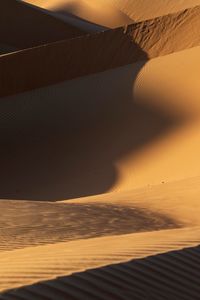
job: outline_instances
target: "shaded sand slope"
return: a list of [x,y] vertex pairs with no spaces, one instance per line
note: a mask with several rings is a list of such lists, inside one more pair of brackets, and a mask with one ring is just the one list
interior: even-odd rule
[[56,18],[43,13],[36,9],[32,8],[25,3],[14,0],[1,0],[0,7],[0,16],[1,20],[0,33],[0,39],[1,43],[7,45],[7,51],[10,52],[10,47],[16,49],[21,49],[59,40],[64,39],[70,38],[81,35],[82,31],[57,19]]
[[[19,228],[23,237],[23,226],[19,227],[20,223],[25,222],[24,218],[17,221],[7,212],[7,224],[11,224],[12,231],[7,231],[7,237],[3,233],[5,228],[0,228],[1,246],[2,244],[0,259],[0,291],[54,278],[58,276],[65,276],[88,269],[125,262],[131,259],[142,258],[168,251],[197,246],[200,242],[200,223],[199,216],[200,206],[199,202],[200,186],[200,177],[198,177],[134,191],[130,192],[110,194],[77,200],[65,204],[57,203],[48,204],[44,211],[44,203],[41,213],[48,218],[48,224],[52,224],[51,230],[52,234],[45,228],[48,238],[43,241],[48,244],[42,244],[40,237],[40,231],[34,235],[36,223],[40,229],[41,217],[31,223],[31,218],[34,218],[34,211],[30,209],[29,224],[26,228],[26,236],[31,238],[28,245],[25,239],[21,238],[21,246],[25,249],[16,249],[16,242],[20,235]],[[135,210],[135,224],[132,228],[134,234],[128,234],[105,236],[106,232],[96,225],[101,224],[102,216],[98,213],[92,226],[95,232],[90,231],[91,235],[89,239],[86,235],[81,240],[79,235],[84,223],[74,224],[68,219],[69,225],[74,226],[77,240],[64,242],[64,228],[58,231],[59,222],[55,223],[55,217],[52,213],[53,210],[64,209],[63,205],[66,205],[65,211],[72,209],[72,204],[77,206],[78,211],[82,202],[82,212],[85,216],[85,227],[91,223],[83,210],[87,208],[90,214],[92,206],[97,208],[103,205],[108,205],[108,201],[113,208],[110,212],[109,218],[113,221],[116,217],[121,229],[125,229],[125,223],[130,215],[130,208]],[[167,219],[173,221],[174,229],[168,229],[169,221],[163,224],[162,230],[149,232],[140,232],[145,222],[145,212],[150,212],[151,221],[150,226],[158,221],[157,230],[161,224],[158,216],[164,216],[163,221]],[[174,273],[180,272],[181,283],[186,276],[177,257],[170,274],[165,272],[171,282]],[[22,207],[34,204],[23,203],[15,203],[14,211],[20,211],[23,216]],[[162,273],[167,267],[160,262],[158,267]],[[150,275],[145,271],[143,276],[152,282]],[[182,267],[188,264],[187,259],[183,257]],[[199,266],[195,253],[189,260],[196,260]],[[138,211],[144,212],[137,219],[136,215]],[[114,210],[118,207],[121,211],[121,216]],[[143,284],[142,278],[137,274],[138,281]],[[186,282],[190,281],[191,271],[188,275]],[[127,209],[124,215],[122,207]],[[58,242],[54,244],[56,234]],[[133,277],[129,277],[134,286]],[[90,289],[93,282],[89,282]],[[181,225],[183,228],[174,228]],[[95,233],[98,237],[91,236]],[[107,222],[105,216],[103,222]],[[116,234],[112,230],[110,234]],[[96,292],[97,298],[100,293]],[[5,237],[8,243],[4,242]],[[111,223],[107,228],[111,228]],[[175,285],[175,290],[179,287]],[[50,209],[51,204],[54,208]],[[12,237],[16,236],[16,240]]]
[[[134,24],[124,28],[120,28],[77,38],[70,40],[54,43],[39,47],[0,57],[0,67],[2,71],[0,75],[0,96],[16,93],[74,78],[91,74],[126,65],[148,57],[152,58],[199,45],[200,41],[200,6],[182,12],[162,17],[152,20]],[[185,32],[188,31],[192,33],[186,37]]]
[[[1,167],[1,181],[0,198],[9,199],[57,200],[74,198],[104,193],[110,191],[119,191],[180,179],[189,176],[200,176],[198,161],[200,146],[198,137],[200,128],[199,117],[200,112],[199,99],[199,75],[200,62],[199,47],[154,59],[150,61],[144,66],[144,62],[66,82],[60,84],[11,97],[1,99]],[[188,71],[191,76],[188,80]]]
[[200,246],[197,247],[187,248],[183,250],[175,251],[148,257],[123,263],[111,265],[102,268],[92,269],[80,273],[76,273],[70,276],[62,277],[49,281],[45,281],[29,286],[25,286],[19,289],[12,290],[0,296],[1,300],[26,299],[34,300],[45,299],[54,299],[59,297],[60,300],[70,299],[107,300],[113,299],[120,300],[130,300],[128,299],[142,300],[146,299],[153,300],[162,300],[167,299],[175,300],[179,299],[188,300],[198,300],[200,292],[199,278],[200,274],[200,268],[199,264],[200,258]]
[[113,28],[121,26],[125,24],[129,24],[133,22],[129,17],[118,9],[111,1],[103,0],[94,0],[90,1],[86,0],[54,0],[46,1],[30,0],[24,2],[27,2],[38,6],[45,9],[50,12],[57,17],[89,31],[99,30],[102,28],[97,26],[98,25],[109,28]]

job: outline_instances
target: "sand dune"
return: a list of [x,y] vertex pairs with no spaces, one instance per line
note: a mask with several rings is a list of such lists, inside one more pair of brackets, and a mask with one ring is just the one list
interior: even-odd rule
[[[150,2],[146,0],[92,0],[71,0],[29,1],[5,0],[1,4],[0,54],[0,164],[1,168],[0,183],[0,299],[7,300],[103,299],[112,300],[145,299],[156,300],[171,299],[198,300],[200,296],[199,280],[200,210],[200,171],[198,162],[200,149],[199,135],[200,129],[199,77],[200,63],[200,1],[168,0]],[[99,32],[86,34],[91,31]]]
[[[200,6],[178,13],[156,19],[123,27],[116,29],[63,41],[49,44],[15,53],[0,58],[0,67],[2,71],[0,75],[0,97],[5,96],[57,83],[63,81],[115,68],[136,62],[140,60],[144,60],[168,54],[196,46],[200,44],[200,34],[199,26]],[[185,31],[189,31],[193,28],[193,33],[185,40]],[[51,65],[51,71],[48,70]]]
[[151,19],[173,13],[196,6],[200,4],[200,0],[180,0],[176,1],[170,0],[164,0],[161,5],[159,0],[155,0],[149,5],[149,0],[108,0],[110,1],[102,0],[52,0],[48,1],[42,0],[24,0],[27,2],[45,9],[54,14],[59,18],[85,28],[89,31],[101,29],[97,27],[87,26],[84,22],[80,23],[75,18],[70,20],[70,16],[75,16],[80,18],[83,20],[91,22],[97,25],[102,25],[109,28],[113,28],[135,22]]
[[88,31],[100,30],[102,28],[97,25],[109,28],[113,28],[121,26],[127,24],[133,23],[133,20],[131,19],[113,4],[112,1],[102,0],[95,0],[91,1],[85,0],[60,0],[40,1],[25,1],[45,9],[50,12],[57,17],[62,19],[69,23],[69,22]]
[[[191,49],[154,59],[145,64],[141,63],[66,82],[60,84],[11,97],[2,98],[1,105],[1,137],[2,143],[1,167],[4,175],[1,181],[1,198],[10,199],[55,200],[74,198],[114,191],[125,190],[184,178],[186,173],[189,177],[200,175],[197,162],[199,154],[199,97],[198,72],[200,65],[199,47]],[[190,80],[188,80],[188,70],[190,70]],[[174,80],[169,82],[169,77]],[[192,151],[193,155],[187,156]],[[13,177],[9,178],[12,171]],[[20,168],[20,176],[17,174]],[[187,60],[188,55],[191,59]]]
[[42,13],[38,10],[31,7],[25,3],[14,0],[1,0],[0,7],[0,16],[1,20],[0,35],[0,43],[6,45],[6,49],[4,46],[4,52],[11,52],[12,49],[18,50],[35,46],[44,44],[46,43],[74,37],[79,36],[84,33],[75,27],[68,25],[60,20],[52,16]]
[[155,0],[151,2],[151,5],[149,5],[149,0],[111,0],[116,6],[119,9],[132,19],[135,21],[142,21],[158,17],[177,12],[196,6],[200,4],[200,0],[162,0],[162,2],[159,1],[161,0]]
[[48,281],[44,281],[5,293],[0,298],[5,300],[20,299],[43,299],[51,299],[58,296],[60,300],[69,299],[86,299],[91,300],[95,299],[108,300],[112,299],[123,300],[128,300],[132,299],[141,300],[146,299],[147,295],[150,300],[173,299],[171,300],[181,299],[190,300],[199,299],[200,288],[199,285],[199,276],[200,272],[199,267],[200,251],[199,246],[177,251],[170,252],[137,260],[133,260],[125,263],[116,264],[96,269],[91,269],[81,273],[76,273],[70,276],[62,277]]
[[[32,241],[28,246],[25,239],[21,239],[21,245],[25,249],[16,249],[17,235],[23,237],[22,223],[26,220],[19,215],[18,220],[11,217],[15,210],[21,211],[23,207],[26,209],[34,204],[25,202],[19,203],[15,202],[15,206],[12,212],[12,205],[5,207],[4,214],[8,224],[12,224],[13,231],[12,235],[16,235],[16,240],[10,235],[10,240],[7,232],[6,244],[4,244],[5,235],[4,228],[0,228],[1,238],[2,236],[1,245],[9,245],[11,249],[1,249],[0,263],[1,267],[0,272],[0,287],[1,291],[57,277],[70,275],[75,272],[81,272],[87,269],[96,268],[109,265],[116,263],[123,263],[133,259],[141,258],[169,251],[182,249],[186,247],[196,247],[200,242],[200,226],[199,215],[200,207],[199,202],[200,184],[200,177],[198,177],[148,188],[122,193],[116,193],[71,201],[64,203],[54,203],[46,205],[46,214],[43,208],[40,214],[48,217],[48,223],[52,225],[51,230],[52,234],[48,235],[48,230],[46,230],[46,234],[49,240],[45,239],[47,243],[41,243],[40,229]],[[109,204],[115,206],[132,208],[149,212],[156,222],[158,213],[174,221],[174,229],[169,229],[167,221],[161,230],[151,231],[141,233],[139,229],[143,227],[140,218],[134,220],[138,228],[131,234],[111,235],[79,239],[81,238],[77,236],[78,240],[53,243],[52,237],[57,235],[58,240],[63,238],[60,234],[58,219],[55,223],[55,216],[50,213],[54,210],[59,211],[58,205],[61,211],[66,204],[66,210],[70,211],[71,205],[82,205],[82,213],[85,208],[97,207],[103,204],[105,208]],[[35,232],[34,227],[42,228],[40,218],[36,219],[36,215],[32,209],[27,216],[30,225],[26,227],[27,242],[29,236]],[[127,218],[128,213],[123,214],[123,210],[118,214],[113,210],[109,212],[110,217],[116,218],[123,230],[124,228],[123,223]],[[96,236],[102,231],[102,226],[97,226],[93,223],[94,232]],[[97,211],[95,218],[95,223],[100,224],[102,217]],[[184,271],[181,271],[181,267],[179,264],[174,270],[180,269],[180,278],[184,277]],[[83,227],[81,223],[76,225],[79,230]],[[145,221],[144,214],[139,215]],[[82,216],[87,224],[87,217]],[[188,274],[188,282],[190,279],[191,274]],[[51,204],[54,208],[48,209]],[[88,210],[88,215],[90,215],[91,210]],[[169,276],[173,281],[173,275]],[[174,289],[178,288],[176,283]],[[57,217],[61,214],[57,212]]]

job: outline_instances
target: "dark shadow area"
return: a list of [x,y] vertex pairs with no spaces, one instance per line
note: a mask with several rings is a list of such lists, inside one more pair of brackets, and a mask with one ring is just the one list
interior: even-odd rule
[[21,1],[13,0],[0,0],[0,7],[0,51],[1,49],[1,44],[5,45],[4,48],[4,53],[8,53],[14,51],[14,49],[19,50],[57,41],[65,39],[68,39],[83,35],[85,34],[85,32],[52,16],[45,13],[41,10],[37,9],[36,6],[30,5]]
[[17,201],[11,201],[5,200],[0,202],[0,209],[1,213],[0,224],[0,251],[6,251],[15,249],[55,243],[83,239],[105,236],[125,234],[139,232],[160,230],[176,228],[182,226],[169,217],[164,215],[150,210],[140,208],[136,206],[126,206],[101,203],[67,204],[56,204],[47,202]]
[[1,295],[0,299],[5,300],[21,299],[40,300],[38,299],[53,300],[55,299],[64,300],[68,299],[73,300],[85,299],[90,300],[98,299],[99,300],[153,300],[200,300],[200,286],[199,282],[200,274],[200,246],[148,257],[127,262],[89,270],[81,273],[76,273],[70,276],[60,277],[54,280],[46,281],[9,291]]
[[52,14],[54,15],[66,22],[68,22],[67,23],[79,28],[84,31],[88,33],[104,31],[108,29],[108,27],[102,26],[100,25],[89,21],[81,18],[77,16],[72,13],[67,12],[64,10],[57,10],[53,13]]
[[[100,24],[89,21],[75,15],[75,13],[78,9],[77,4],[76,4],[72,2],[70,3],[65,4],[58,9],[53,12],[53,16],[54,15],[70,24],[88,32],[94,32],[103,31],[110,28],[109,23],[111,25],[110,19],[115,17],[120,19],[121,21],[121,26],[127,24],[131,24],[135,22],[134,21],[121,11],[119,11],[119,16],[108,16],[104,16],[107,26],[100,25]],[[95,12],[94,11],[95,20],[96,18],[99,19],[97,11],[95,16]],[[116,14],[115,9],[116,11],[116,7],[113,7],[113,11],[115,15]],[[86,5],[85,10],[89,10],[89,6],[88,5],[88,9]],[[106,11],[107,7],[105,7],[105,13],[106,15]],[[120,26],[116,24],[116,28]],[[92,16],[92,11],[90,13]],[[110,5],[108,2],[108,6]]]
[[0,157],[1,172],[0,177],[0,199],[54,200],[67,199],[99,194],[106,192],[114,185],[118,178],[118,174],[115,163],[130,152],[134,153],[149,145],[175,127],[182,121],[168,114],[160,108],[133,100],[133,87],[138,74],[148,59],[147,55],[135,44],[135,52],[142,61],[139,63],[78,79],[47,88],[37,90],[11,97],[3,98],[0,103],[0,134],[1,138]]

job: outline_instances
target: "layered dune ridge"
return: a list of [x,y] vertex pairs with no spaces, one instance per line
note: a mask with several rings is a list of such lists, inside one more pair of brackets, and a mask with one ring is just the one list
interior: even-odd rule
[[200,1],[172,0],[155,1],[151,3],[147,0],[49,0],[30,0],[24,1],[6,0],[1,3],[2,25],[0,32],[0,116],[1,152],[0,161],[1,169],[0,192],[0,300],[62,300],[66,299],[111,300],[145,299],[156,300],[170,299],[200,300],[200,253],[199,249],[200,241],[200,169],[198,164],[200,149],[199,135],[200,129],[200,87],[199,83],[200,57]]

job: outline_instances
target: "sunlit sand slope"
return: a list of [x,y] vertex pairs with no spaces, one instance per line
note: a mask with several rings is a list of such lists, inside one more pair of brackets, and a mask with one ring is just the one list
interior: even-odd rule
[[[111,0],[112,3],[119,9],[132,19],[135,21],[141,21],[153,18],[162,16],[180,11],[189,8],[200,5],[200,0],[162,0],[163,1],[157,0],[153,0],[150,4],[149,0]],[[46,1],[42,0],[41,3],[44,2]]]
[[131,300],[129,299],[142,300],[146,299],[153,300],[162,300],[167,299],[175,300],[179,299],[192,300],[198,300],[200,291],[199,280],[200,269],[199,265],[200,255],[200,246],[177,251],[170,252],[127,262],[89,270],[80,273],[76,273],[70,276],[60,277],[56,279],[42,282],[29,286],[25,286],[20,289],[10,291],[0,296],[1,300],[26,299],[34,300],[45,299],[58,299],[62,300],[69,299],[108,300],[112,299],[123,300]]
[[[199,218],[200,206],[199,202],[200,186],[200,177],[172,183],[162,184],[157,186],[124,193],[109,194],[100,196],[76,200],[65,203],[54,203],[46,205],[42,203],[42,209],[38,216],[34,212],[36,204],[24,202],[13,203],[14,207],[8,204],[4,206],[4,218],[1,223],[4,222],[4,227],[0,228],[1,243],[0,268],[0,290],[2,291],[61,276],[66,276],[74,273],[117,263],[123,263],[133,259],[141,258],[174,250],[197,246],[200,242],[200,223]],[[134,285],[133,276],[137,278],[138,284],[144,285],[144,280],[148,281],[147,287],[156,286],[155,278],[160,274],[159,269],[163,274],[160,288],[161,296],[168,286],[168,290],[174,298],[177,290],[182,293],[178,283],[184,281],[187,285],[192,284],[194,271],[199,272],[198,256],[195,250],[186,250],[184,255],[175,255],[177,260],[173,261],[173,254],[166,255],[166,264],[156,257],[153,264],[148,264],[148,268],[154,268],[154,263],[157,267],[151,276],[145,268],[142,277],[135,271],[126,277],[127,283]],[[68,218],[68,226],[74,227],[74,241],[66,240],[60,243],[66,233],[64,218],[56,221],[55,215],[59,209],[72,214],[76,213],[77,224],[73,223],[73,218]],[[38,295],[33,294],[33,300],[38,298],[41,291],[44,297],[50,297],[45,285],[33,288]],[[116,218],[122,230],[120,235],[115,235],[114,230],[107,234],[105,229],[112,229],[112,223]],[[157,231],[155,227],[152,232],[139,232],[148,223],[146,230],[157,223],[158,228],[161,223],[159,217],[163,218],[163,227]],[[117,276],[115,266],[107,267],[111,271],[112,290],[116,291],[116,285],[119,281],[112,280],[112,276]],[[87,288],[91,289],[96,278],[95,271],[88,284],[83,285],[83,290]],[[107,216],[102,216],[102,207],[107,208],[108,202],[112,207]],[[80,235],[87,226],[93,228],[93,232],[88,228],[91,237],[84,234],[80,240]],[[91,212],[92,207],[98,209],[94,221],[87,221],[92,217]],[[122,234],[126,227],[132,226],[133,234]],[[40,227],[47,232],[42,244]],[[49,282],[53,289],[57,289],[59,282]],[[21,237],[21,249],[16,249],[16,242]],[[58,289],[52,297],[56,298],[61,295]],[[29,298],[29,292],[32,288],[27,288],[24,295]],[[102,297],[101,291],[96,290],[96,297]],[[133,225],[127,222],[129,215],[133,220]],[[77,214],[82,204],[82,216]],[[194,261],[196,261],[196,269],[191,270]],[[71,290],[68,286],[65,292],[70,294]],[[135,210],[135,216],[130,214],[130,210]],[[137,261],[132,261],[131,266],[137,265]],[[170,289],[174,280],[174,290]],[[27,214],[25,209],[32,207]],[[187,256],[191,262],[188,267]],[[52,225],[49,229],[45,222]],[[23,237],[23,233],[27,235],[27,240]],[[198,286],[190,293],[195,293]],[[13,217],[15,211],[20,213]],[[7,228],[7,236],[3,231]],[[147,258],[144,263],[152,260]],[[141,271],[143,259],[139,268]],[[105,293],[109,292],[107,285]],[[153,296],[158,294],[153,290]],[[173,226],[169,229],[170,221]],[[178,273],[180,277],[173,277]],[[72,210],[72,205],[77,209]],[[71,278],[66,278],[67,283]],[[77,290],[79,285],[74,285]],[[54,242],[57,235],[57,243]],[[10,293],[8,299],[12,299]],[[108,222],[106,226],[101,225]],[[27,217],[22,217],[24,213]],[[29,239],[29,245],[26,244]],[[186,264],[188,268],[184,269]]]
[[113,28],[134,22],[130,18],[114,5],[113,5],[112,1],[102,0],[94,0],[90,1],[86,0],[55,0],[45,1],[29,0],[25,2],[27,2],[35,5],[45,9],[50,12],[57,17],[61,19],[71,23],[89,31],[98,30],[102,29],[96,25],[98,25],[109,28]]
[[[160,0],[154,0],[149,6],[149,0],[108,0],[110,1],[102,0],[52,0],[48,1],[42,0],[27,0],[25,1],[45,9],[67,22],[74,22],[77,26],[85,28],[89,30],[98,29],[94,24],[102,25],[111,28],[127,24],[134,21],[136,22],[154,18],[177,12],[182,10],[196,6],[200,4],[200,0],[165,0],[160,3]],[[91,26],[85,27],[87,25],[77,19],[72,17],[78,17],[83,20],[92,22]]]

